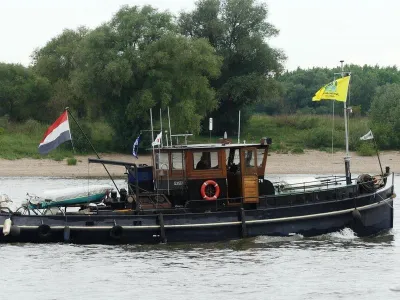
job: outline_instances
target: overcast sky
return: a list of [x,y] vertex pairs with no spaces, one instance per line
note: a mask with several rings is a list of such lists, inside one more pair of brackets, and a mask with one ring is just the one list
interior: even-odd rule
[[[287,69],[292,70],[298,67],[309,68],[316,66],[325,67],[336,67],[342,58],[347,63],[387,66],[400,65],[400,16],[400,0],[337,0],[333,1],[323,0],[259,0],[267,2],[269,9],[269,21],[281,30],[279,36],[269,41],[272,46],[283,49],[288,57],[285,65]],[[174,12],[193,9],[195,1],[191,0],[6,0],[0,0],[0,62],[29,64],[32,51],[36,48],[44,46],[51,38],[61,33],[64,28],[75,29],[82,25],[93,28],[110,19],[122,4],[139,5],[150,4],[158,9]]]

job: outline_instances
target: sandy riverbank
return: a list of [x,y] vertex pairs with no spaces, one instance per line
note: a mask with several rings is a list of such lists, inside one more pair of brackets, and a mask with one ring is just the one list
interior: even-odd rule
[[[68,166],[66,161],[57,161],[46,159],[32,159],[6,160],[0,159],[0,176],[40,176],[63,177],[108,177],[102,165],[98,164],[87,164],[88,156],[77,156],[78,162],[76,166]],[[334,154],[310,150],[303,154],[282,154],[272,153],[268,156],[267,169],[267,173],[274,174],[344,174],[343,152],[338,152]],[[379,163],[376,156],[370,157],[364,157],[358,156],[354,153],[351,153],[351,172],[355,174],[364,173],[376,174],[380,173]],[[389,151],[380,153],[382,167],[390,166],[392,171],[396,173],[400,173],[400,151]],[[129,155],[113,154],[102,155],[102,159],[116,160],[128,162],[151,164],[151,156],[143,156],[136,159]],[[112,176],[124,176],[124,168],[119,166],[106,166]]]

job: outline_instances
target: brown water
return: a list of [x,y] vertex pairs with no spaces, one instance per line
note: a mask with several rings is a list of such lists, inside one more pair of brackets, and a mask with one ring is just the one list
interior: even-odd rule
[[[0,299],[120,299],[172,299],[176,300],[199,299],[347,299],[400,299],[400,219],[397,212],[400,208],[398,196],[395,200],[395,228],[389,233],[372,238],[360,239],[349,229],[336,233],[310,238],[294,236],[288,238],[262,237],[222,243],[180,245],[132,246],[75,245],[63,244],[38,245],[28,244],[0,245]],[[79,184],[87,184],[87,180],[36,178],[0,178],[2,190],[14,199],[23,199],[26,192],[38,193],[48,187],[64,187]],[[110,183],[103,180],[90,180],[89,183]],[[400,176],[395,177],[395,186],[400,186]],[[123,185],[124,181],[118,181],[118,185]]]

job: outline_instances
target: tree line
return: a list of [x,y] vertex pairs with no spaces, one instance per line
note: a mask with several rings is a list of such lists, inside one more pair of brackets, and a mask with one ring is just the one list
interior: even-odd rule
[[[254,112],[273,114],[303,113],[312,114],[330,113],[332,103],[311,103],[311,97],[320,87],[333,79],[333,74],[341,70],[317,68],[306,70],[284,71],[285,53],[269,45],[269,39],[277,35],[280,31],[268,22],[268,6],[253,0],[199,0],[193,10],[175,15],[149,6],[124,6],[107,22],[91,30],[82,26],[75,30],[67,29],[32,54],[32,65],[26,68],[20,65],[0,63],[0,115],[14,122],[22,122],[30,119],[50,123],[68,106],[79,119],[89,122],[106,123],[113,129],[112,142],[116,150],[128,149],[140,131],[150,129],[149,109],[153,110],[156,121],[161,109],[165,120],[167,108],[171,111],[171,121],[174,132],[199,134],[208,130],[208,117],[214,117],[214,134],[222,134],[226,130],[230,136],[237,134],[238,111],[242,110],[242,123],[246,123]],[[345,68],[352,72],[351,103],[355,114],[372,116],[377,119],[382,118],[380,104],[374,104],[385,92],[390,96],[399,90],[400,73],[394,66],[386,68],[350,65]],[[155,128],[161,128],[159,122],[155,121]],[[384,130],[390,132],[391,125]]]

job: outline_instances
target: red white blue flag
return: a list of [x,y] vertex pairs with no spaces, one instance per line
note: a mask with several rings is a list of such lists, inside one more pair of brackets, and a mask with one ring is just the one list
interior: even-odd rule
[[52,150],[56,148],[61,144],[69,140],[72,140],[69,124],[68,117],[68,113],[66,110],[47,130],[42,140],[39,145],[38,150],[40,154],[46,154]]

